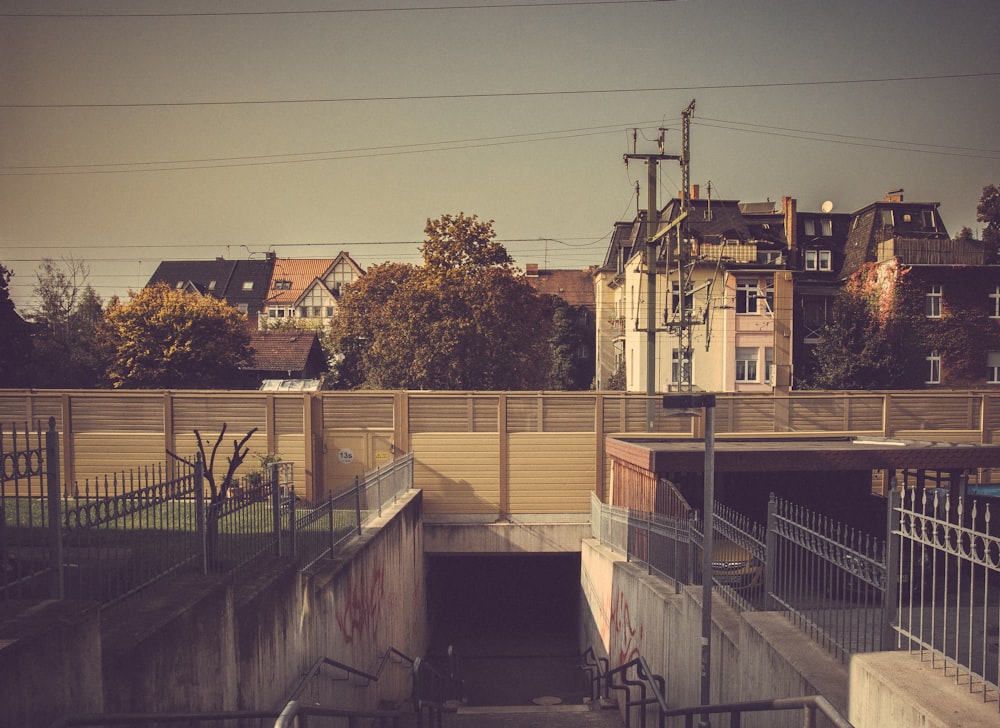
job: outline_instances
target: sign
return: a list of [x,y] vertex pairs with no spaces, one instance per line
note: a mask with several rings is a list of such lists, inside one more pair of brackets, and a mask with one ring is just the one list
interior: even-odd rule
[[339,451],[338,456],[339,461],[343,464],[349,464],[353,462],[354,456],[353,451],[347,448],[344,448]]

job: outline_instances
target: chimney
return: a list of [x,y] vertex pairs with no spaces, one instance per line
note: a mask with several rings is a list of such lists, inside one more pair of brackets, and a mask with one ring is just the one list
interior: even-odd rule
[[700,185],[696,184],[692,184],[690,188],[690,192],[689,199],[694,200],[699,199],[700,191]]
[[793,253],[797,250],[797,232],[796,228],[797,216],[797,203],[795,198],[784,196],[781,201],[784,220],[785,233],[788,247],[790,252]]
[[904,190],[902,187],[898,189],[887,192],[884,198],[884,202],[904,202],[903,194]]
[[539,273],[538,264],[536,263],[527,263],[525,266],[525,275],[528,277],[538,277]]

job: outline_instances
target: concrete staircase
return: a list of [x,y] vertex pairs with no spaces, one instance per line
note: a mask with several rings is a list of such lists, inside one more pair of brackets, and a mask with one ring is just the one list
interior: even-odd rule
[[594,706],[584,705],[552,705],[461,707],[456,712],[444,715],[443,725],[447,728],[621,728],[623,723],[616,709],[602,709],[595,704]]

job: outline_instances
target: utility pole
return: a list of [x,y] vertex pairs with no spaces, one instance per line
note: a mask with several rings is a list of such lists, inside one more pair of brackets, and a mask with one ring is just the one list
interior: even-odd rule
[[[693,388],[691,365],[693,353],[693,323],[691,319],[691,311],[687,304],[688,291],[690,287],[691,261],[690,242],[687,233],[687,217],[689,212],[691,187],[690,174],[690,122],[695,106],[695,99],[688,106],[682,113],[682,151],[680,159],[680,165],[682,173],[682,186],[680,203],[682,222],[677,226],[678,252],[678,283],[681,327],[678,336],[678,368],[679,388],[690,392]],[[667,273],[667,285],[670,286],[670,269],[668,264]]]
[[[657,198],[657,175],[659,162],[665,160],[680,160],[680,155],[668,155],[664,153],[664,141],[665,129],[660,128],[658,142],[659,151],[655,154],[643,154],[633,153],[624,155],[626,165],[630,159],[640,159],[645,161],[647,168],[647,202],[645,259],[647,284],[646,349],[646,393],[649,397],[655,394],[656,386],[656,349],[657,317],[656,299],[657,243],[655,238],[659,223],[659,216]],[[648,421],[649,429],[652,429],[653,414],[655,410],[651,409]],[[667,250],[667,271],[670,265],[669,244]]]

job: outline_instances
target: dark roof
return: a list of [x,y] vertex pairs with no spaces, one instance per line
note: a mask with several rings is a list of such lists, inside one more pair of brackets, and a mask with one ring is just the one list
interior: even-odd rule
[[[826,438],[723,439],[715,441],[715,470],[721,472],[771,472],[906,469],[961,470],[968,468],[1000,466],[1000,445],[903,440],[872,437],[832,437]],[[705,463],[704,441],[691,439],[646,440],[622,438],[607,438],[606,450],[609,455],[655,473],[686,472],[703,472]]]
[[[723,239],[736,239],[747,241],[753,238],[749,227],[740,208],[740,202],[733,200],[711,200],[706,198],[690,199],[687,223],[688,230],[697,240],[716,243]],[[667,203],[660,214],[660,232],[680,214],[680,200],[675,198]]]
[[320,349],[318,334],[314,331],[281,329],[269,331],[251,331],[251,346],[253,350],[253,364],[248,368],[257,371],[280,372],[303,372],[309,368],[310,356]]
[[527,275],[525,279],[538,293],[558,296],[571,305],[585,307],[593,311],[595,304],[595,296],[593,274],[593,270],[543,270],[539,269],[536,275]]
[[149,279],[148,286],[163,282],[175,289],[179,285],[226,301],[233,306],[246,305],[248,315],[255,316],[259,313],[270,282],[274,262],[273,258],[253,260],[229,260],[217,258],[213,260],[179,261],[162,261]]
[[625,262],[632,256],[632,250],[636,245],[644,240],[645,234],[644,213],[641,217],[629,222],[620,221],[615,223],[615,226],[602,269],[606,271],[622,272]]
[[[947,231],[937,212],[939,203],[922,203],[887,201],[878,201],[871,204],[854,213],[845,248],[844,263],[839,275],[844,279],[859,269],[865,262],[875,262],[879,244],[891,238],[936,240],[950,240]],[[892,225],[885,224],[882,219],[883,210],[892,214]],[[932,214],[932,226],[925,225],[924,212]]]

